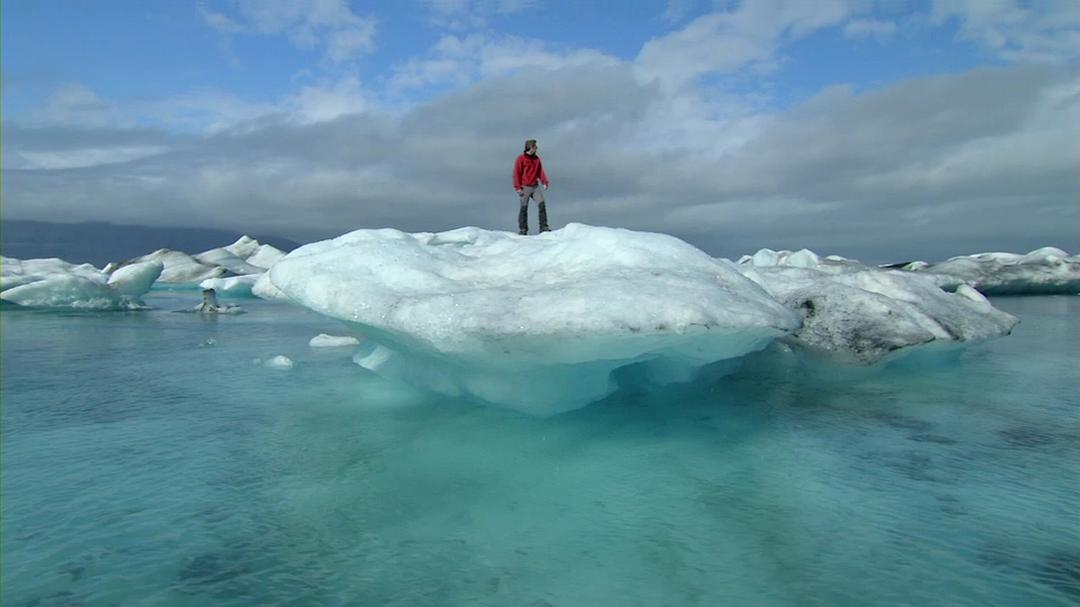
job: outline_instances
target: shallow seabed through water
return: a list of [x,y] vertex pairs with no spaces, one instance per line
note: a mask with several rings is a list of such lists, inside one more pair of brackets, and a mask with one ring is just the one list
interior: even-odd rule
[[[147,300],[158,309],[140,313],[64,313],[6,309],[2,312],[3,500],[3,605],[593,605],[1078,605],[1080,596],[1080,297],[996,298],[994,304],[1022,319],[1012,336],[974,347],[949,360],[900,362],[879,373],[839,376],[756,360],[735,375],[649,394],[629,388],[584,409],[546,419],[437,398],[380,380],[350,362],[350,349],[310,349],[307,341],[318,333],[347,334],[347,327],[311,313],[271,302],[243,301],[248,314],[212,319],[169,311],[194,306],[196,294],[157,292]],[[290,372],[254,364],[280,353],[296,361]]]

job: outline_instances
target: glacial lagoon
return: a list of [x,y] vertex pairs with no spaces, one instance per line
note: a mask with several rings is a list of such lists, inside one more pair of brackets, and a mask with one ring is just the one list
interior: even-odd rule
[[[174,312],[197,304],[198,292],[151,290],[146,312],[3,309],[3,604],[8,605],[245,605],[258,604],[401,605],[780,605],[951,604],[1076,605],[1080,597],[1080,299],[1074,296],[996,297],[994,306],[1021,319],[1011,335],[938,356],[910,357],[868,371],[800,365],[768,351],[747,356],[735,373],[709,375],[656,391],[628,381],[608,398],[573,411],[542,418],[461,398],[443,397],[382,378],[353,364],[351,348],[313,348],[309,340],[319,334],[348,335],[345,324],[278,301],[241,300],[247,314],[218,317]],[[265,365],[279,354],[294,362],[289,370]]]

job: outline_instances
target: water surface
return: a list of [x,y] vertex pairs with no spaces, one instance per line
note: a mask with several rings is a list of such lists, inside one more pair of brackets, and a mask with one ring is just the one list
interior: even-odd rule
[[[158,309],[141,313],[63,313],[5,309],[2,313],[3,497],[3,605],[571,605],[1077,605],[1080,598],[1080,297],[997,298],[995,305],[1022,318],[1013,335],[937,360],[902,361],[879,373],[825,373],[753,359],[738,373],[652,394],[628,387],[605,401],[546,420],[433,396],[383,381],[350,363],[350,349],[311,349],[306,342],[317,333],[348,334],[343,324],[273,302],[243,301],[249,314],[211,319],[169,311],[194,305],[197,293],[156,292],[147,300]],[[282,353],[296,361],[292,371],[271,370],[254,363]]]

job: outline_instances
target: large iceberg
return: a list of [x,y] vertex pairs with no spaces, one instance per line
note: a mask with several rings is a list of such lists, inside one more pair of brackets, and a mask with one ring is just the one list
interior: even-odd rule
[[392,229],[355,231],[335,239],[304,245],[269,269],[269,282],[292,301],[350,324],[367,337],[353,358],[358,364],[384,376],[399,378],[448,395],[468,395],[538,414],[550,414],[583,406],[614,391],[613,370],[634,364],[655,383],[689,380],[700,367],[758,350],[801,326],[798,316],[740,273],[730,261],[714,259],[687,243],[666,235],[572,224],[560,230],[530,238],[469,227],[441,233],[410,234]]
[[802,317],[802,326],[784,340],[791,345],[838,361],[871,364],[879,362],[902,350],[909,353],[910,347],[933,343],[939,347],[977,341],[1008,334],[1017,322],[1017,318],[995,309],[985,297],[968,285],[960,285],[952,292],[946,292],[930,277],[900,271],[869,267],[852,260],[836,257],[821,258],[811,251],[779,252],[764,249],[751,256],[744,256],[738,263],[745,275],[761,285],[775,298]]
[[913,262],[897,266],[901,269],[923,273],[929,276],[942,287],[951,289],[966,283],[986,295],[1027,294],[1080,294],[1080,255],[1071,256],[1063,250],[1052,247],[1044,247],[1025,254],[994,252],[954,257],[939,263]]
[[59,259],[43,259],[21,260],[4,257],[0,259],[0,299],[22,306],[56,308],[126,310],[147,308],[140,297],[148,291],[162,272],[163,266],[160,262],[150,261],[130,264],[109,274],[88,264],[72,264]]

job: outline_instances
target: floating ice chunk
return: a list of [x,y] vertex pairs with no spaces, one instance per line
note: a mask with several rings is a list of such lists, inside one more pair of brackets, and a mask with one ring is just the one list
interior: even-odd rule
[[878,362],[896,351],[922,344],[972,342],[1008,334],[1018,320],[997,310],[979,293],[968,287],[958,289],[956,293],[945,292],[930,278],[900,271],[866,268],[844,273],[828,273],[813,269],[774,266],[744,269],[749,276],[764,287],[775,297],[803,316],[802,327],[791,336],[790,341],[805,348],[829,354],[838,359],[867,364]]
[[918,262],[907,265],[902,269],[924,273],[932,277],[941,287],[951,289],[960,284],[968,284],[986,295],[1015,294],[1071,294],[1080,293],[1080,256],[1071,256],[1061,249],[1050,247],[1043,247],[1025,255],[997,252],[955,257],[937,264]]
[[123,308],[134,309],[142,306],[123,305],[119,293],[107,287],[103,281],[97,281],[73,274],[51,276],[42,280],[5,290],[0,295],[1,299],[23,306],[86,309],[119,309]]
[[277,355],[261,363],[263,366],[270,369],[281,370],[291,370],[294,366],[294,362],[289,358],[283,355]]
[[193,255],[194,259],[203,264],[209,266],[219,266],[224,268],[233,274],[238,275],[244,275],[261,273],[265,268],[256,267],[248,263],[242,258],[234,254],[225,248],[217,248]]
[[108,285],[122,294],[132,298],[137,298],[149,291],[153,284],[159,277],[165,266],[159,261],[148,261],[128,265],[120,268],[109,275],[107,282]]
[[234,243],[225,247],[225,250],[242,259],[248,264],[265,270],[270,267],[286,254],[284,252],[268,244],[261,244],[256,240],[248,236],[244,235]]
[[334,336],[326,334],[319,334],[311,339],[309,343],[309,347],[342,347],[355,346],[359,344],[360,340],[354,337],[348,336]]
[[19,260],[11,258],[2,258],[3,267],[0,296],[3,300],[23,306],[84,309],[121,310],[143,309],[147,307],[140,299],[163,269],[160,263],[149,263],[139,264],[124,272],[114,280],[110,280],[110,276],[88,264],[75,265],[56,259]]
[[292,300],[323,314],[352,323],[367,337],[354,359],[363,367],[452,395],[467,394],[542,415],[580,407],[612,391],[611,371],[633,363],[646,362],[657,379],[686,378],[701,365],[746,354],[799,327],[798,318],[724,260],[716,260],[683,241],[665,235],[573,224],[542,236],[524,237],[470,227],[437,234],[410,234],[394,230],[358,230],[335,239],[304,245],[270,268],[269,281]]
[[216,278],[206,279],[198,284],[204,289],[213,289],[216,293],[231,297],[254,297],[252,290],[257,281],[262,275],[262,273],[230,277],[226,278]]
[[822,258],[809,249],[804,249],[794,252],[785,250],[777,251],[765,248],[760,250],[753,255],[745,255],[739,259],[738,264],[742,267],[755,267],[759,268],[778,267],[789,267],[813,269],[828,273],[843,273],[865,269],[867,267],[860,263],[837,255],[832,255]]
[[16,258],[0,257],[0,291],[27,284],[40,281],[55,275],[75,274],[93,280],[101,279],[102,272],[90,264],[73,264],[57,258],[52,258],[21,260]]
[[260,244],[257,240],[246,235],[242,235],[238,240],[231,244],[224,247],[223,248],[232,254],[242,259],[246,260],[258,251]]
[[105,269],[110,270],[135,263],[150,261],[157,261],[163,264],[164,268],[158,280],[164,283],[198,283],[202,280],[224,276],[229,273],[225,267],[205,264],[185,253],[168,249],[160,249],[154,252],[120,264],[111,264]]

